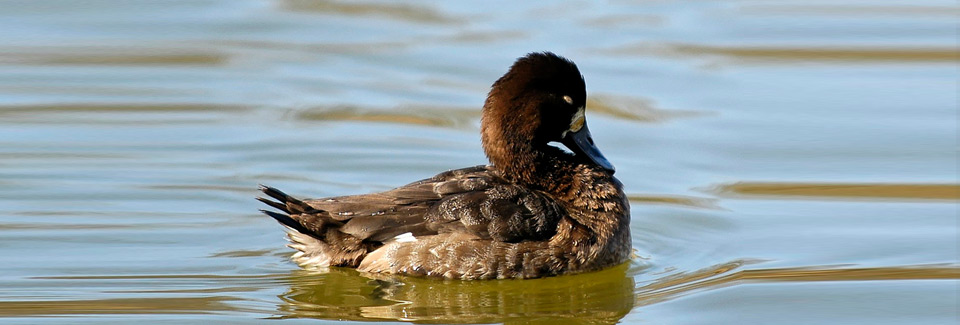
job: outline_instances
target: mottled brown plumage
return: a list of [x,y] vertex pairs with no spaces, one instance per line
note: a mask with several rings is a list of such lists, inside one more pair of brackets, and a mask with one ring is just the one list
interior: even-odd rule
[[[261,186],[261,190],[274,200],[258,199],[285,213],[263,211],[288,227],[296,262],[305,266],[334,266],[355,267],[364,272],[429,276],[464,279],[530,278],[595,270],[625,262],[630,254],[629,206],[619,181],[612,176],[613,168],[594,146],[583,116],[586,98],[584,82],[576,66],[568,60],[547,52],[530,54],[519,59],[504,76],[495,82],[484,106],[482,121],[482,143],[491,165],[453,170],[385,192],[300,201],[273,188]],[[560,141],[575,154],[570,154],[548,144]]]

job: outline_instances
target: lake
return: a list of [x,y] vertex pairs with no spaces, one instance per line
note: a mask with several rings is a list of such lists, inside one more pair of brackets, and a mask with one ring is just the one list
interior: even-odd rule
[[[228,323],[367,321],[432,323],[879,324],[957,324],[960,271],[958,264],[958,94],[957,5],[952,1],[634,1],[538,3],[515,2],[263,1],[92,1],[12,0],[0,2],[0,253],[0,322],[29,324]],[[575,60],[587,82],[589,126],[600,149],[613,164],[631,199],[634,257],[629,263],[599,272],[532,280],[465,281],[365,276],[349,269],[303,270],[290,261],[282,226],[258,212],[257,183],[272,185],[300,198],[382,191],[447,170],[486,163],[479,140],[479,113],[489,87],[521,55],[546,49]]]

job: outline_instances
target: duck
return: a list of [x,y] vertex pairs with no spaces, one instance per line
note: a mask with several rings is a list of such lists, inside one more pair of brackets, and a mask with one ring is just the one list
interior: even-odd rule
[[256,199],[279,211],[260,210],[286,227],[293,261],[305,268],[348,267],[372,275],[416,276],[468,280],[503,279],[527,279],[595,271],[627,262],[632,251],[629,203],[612,165],[596,146],[585,120],[586,93],[585,80],[574,62],[550,52],[533,52],[517,59],[505,74],[493,83],[482,109],[481,124],[481,143],[489,164],[452,170],[383,192],[314,199],[297,199],[273,187],[259,185],[264,196]]

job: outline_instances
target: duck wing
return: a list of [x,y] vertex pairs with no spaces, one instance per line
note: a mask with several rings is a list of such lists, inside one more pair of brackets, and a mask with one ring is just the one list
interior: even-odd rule
[[294,230],[320,240],[331,246],[350,246],[343,249],[367,252],[408,233],[415,237],[454,233],[467,234],[477,238],[505,242],[518,242],[526,240],[546,240],[556,233],[557,225],[564,211],[555,200],[546,193],[513,184],[499,176],[487,166],[477,166],[447,172],[384,192],[361,195],[344,196],[300,201],[270,187],[260,187],[263,192],[278,201],[258,198],[263,202],[286,213],[264,212]]
[[433,235],[438,233],[439,227],[433,223],[439,220],[428,217],[435,214],[439,204],[453,196],[461,194],[486,190],[503,181],[484,166],[472,167],[444,172],[433,177],[408,184],[388,191],[376,193],[326,198],[306,201],[313,208],[327,212],[331,218],[345,223],[339,231],[363,240],[379,242],[387,241],[401,234],[410,233],[414,236]]

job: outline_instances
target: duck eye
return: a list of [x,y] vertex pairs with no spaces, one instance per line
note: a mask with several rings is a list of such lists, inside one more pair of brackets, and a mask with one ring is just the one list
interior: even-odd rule
[[569,95],[565,95],[562,97],[565,102],[571,105],[573,104],[573,99]]

